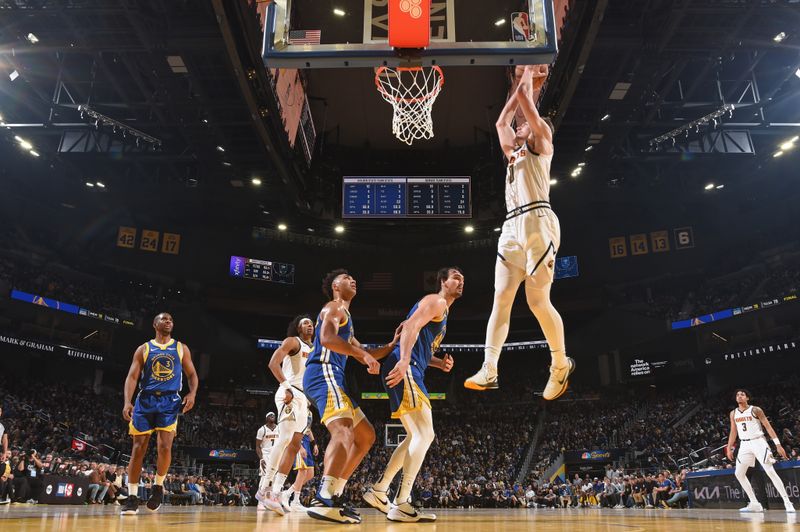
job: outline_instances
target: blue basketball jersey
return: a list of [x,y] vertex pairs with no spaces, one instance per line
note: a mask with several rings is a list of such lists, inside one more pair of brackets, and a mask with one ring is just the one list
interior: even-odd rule
[[[347,355],[341,354],[324,347],[320,341],[322,321],[319,314],[315,326],[315,332],[314,343],[312,351],[308,357],[307,364],[317,363],[328,364],[344,371],[347,360]],[[352,318],[349,312],[345,308],[346,316],[345,321],[339,324],[337,335],[349,344],[354,335],[354,330]]]
[[[448,313],[446,309],[444,314],[440,320],[432,320],[425,325],[420,331],[414,347],[412,348],[411,361],[413,365],[417,366],[420,370],[425,371],[433,354],[437,351],[445,335]],[[419,301],[412,308],[408,314],[407,319],[412,316],[419,306]]]
[[168,343],[163,345],[151,340],[145,344],[144,355],[144,365],[140,380],[140,390],[146,392],[179,392],[182,386],[182,367],[183,345],[172,338]]

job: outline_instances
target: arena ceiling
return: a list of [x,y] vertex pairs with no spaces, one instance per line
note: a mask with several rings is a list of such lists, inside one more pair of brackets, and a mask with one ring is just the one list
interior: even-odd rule
[[[495,182],[503,169],[491,129],[507,88],[504,68],[451,69],[447,88],[435,105],[436,140],[412,153],[390,136],[388,106],[373,93],[369,72],[356,78],[351,70],[307,73],[308,92],[315,106],[328,109],[314,116],[319,135],[312,167],[307,167],[299,151],[290,149],[277,116],[274,95],[261,65],[259,21],[248,2],[152,0],[2,0],[0,4],[0,110],[5,129],[0,129],[1,153],[35,157],[19,149],[18,137],[29,141],[40,157],[26,162],[26,172],[56,169],[69,178],[59,194],[77,196],[87,182],[105,181],[108,197],[123,202],[152,196],[154,190],[167,191],[177,205],[211,213],[228,223],[271,225],[277,212],[289,219],[330,220],[338,217],[339,181],[343,172],[468,172],[474,177],[477,200],[493,206],[477,214],[491,224],[502,208],[502,191]],[[653,183],[675,182],[674,194],[701,193],[709,172],[725,175],[729,186],[769,163],[781,143],[800,133],[800,2],[792,1],[650,0],[573,0],[562,33],[563,43],[540,105],[557,123],[554,195],[569,194],[571,203],[607,201],[611,191]],[[720,109],[724,104],[734,104],[734,114],[679,135],[653,147],[649,141]],[[81,105],[158,140],[157,147],[103,125],[78,110]],[[364,237],[384,222],[359,224]],[[581,162],[586,164],[578,177],[570,177]],[[459,231],[461,222],[439,225]],[[427,226],[416,224],[411,230],[425,233]]]

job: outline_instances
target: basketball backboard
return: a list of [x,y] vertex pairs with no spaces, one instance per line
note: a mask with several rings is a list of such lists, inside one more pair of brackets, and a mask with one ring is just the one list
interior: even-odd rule
[[505,66],[520,64],[550,64],[557,50],[553,0],[494,0],[481,2],[476,0],[449,0],[431,1],[430,12],[431,42],[427,48],[396,52],[388,43],[388,24],[389,0],[337,0],[333,2],[321,2],[317,0],[274,0],[268,7],[264,35],[263,60],[269,68],[336,68],[420,65]]

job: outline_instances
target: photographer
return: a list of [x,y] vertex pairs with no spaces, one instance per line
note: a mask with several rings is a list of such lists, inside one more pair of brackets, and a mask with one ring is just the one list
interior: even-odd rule
[[15,502],[37,501],[42,487],[42,463],[35,448],[21,454],[21,456],[15,470],[13,484],[14,484]]

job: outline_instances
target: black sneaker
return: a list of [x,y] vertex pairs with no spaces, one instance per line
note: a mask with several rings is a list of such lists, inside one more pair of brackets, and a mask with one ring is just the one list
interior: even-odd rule
[[121,515],[134,515],[138,512],[139,500],[137,496],[129,496],[126,500],[121,510]]
[[163,501],[164,489],[162,485],[153,485],[151,495],[146,503],[146,507],[151,511],[157,511],[160,507]]
[[306,513],[312,518],[330,522],[356,524],[361,522],[360,516],[356,517],[347,514],[344,509],[338,507],[338,497],[327,499],[322,497],[318,494],[311,500]]
[[357,519],[360,524],[361,520],[361,516],[359,512],[355,508],[349,500],[349,499],[343,496],[334,497],[334,504],[335,504],[341,507],[342,515],[355,519]]

